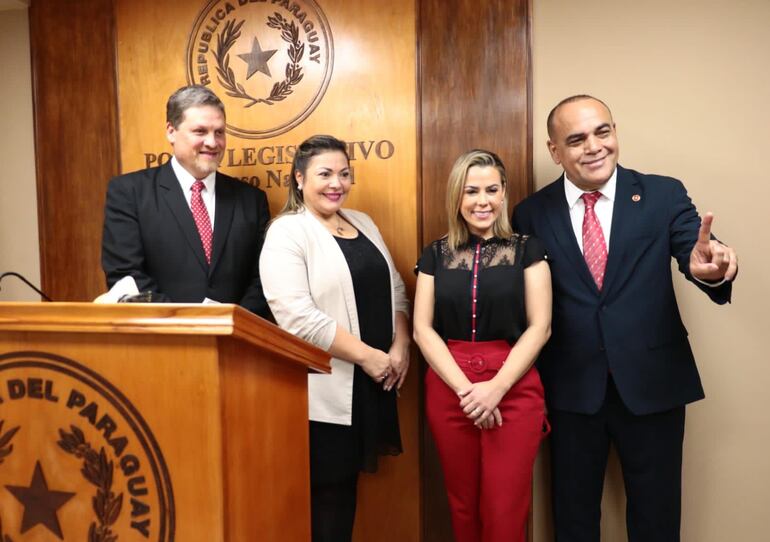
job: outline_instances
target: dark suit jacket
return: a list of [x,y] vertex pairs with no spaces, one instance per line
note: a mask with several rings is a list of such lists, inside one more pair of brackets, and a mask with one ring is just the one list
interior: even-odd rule
[[522,201],[514,211],[513,224],[516,231],[537,236],[544,243],[549,256],[554,291],[552,335],[537,361],[549,405],[555,409],[587,414],[596,413],[603,403],[609,370],[625,405],[635,414],[659,412],[703,398],[704,394],[687,335],[678,310],[672,283],[671,258],[676,258],[681,272],[718,304],[730,301],[731,282],[712,289],[694,281],[689,273],[689,257],[698,235],[700,219],[681,182],[671,178],[642,174],[618,166],[617,187],[611,228],[607,267],[602,292],[598,290],[585,263],[570,222],[563,177]]
[[200,303],[206,297],[221,302],[238,304],[253,312],[265,316],[270,313],[263,295],[258,272],[259,255],[269,214],[267,200],[263,191],[220,173],[216,177],[216,205],[211,264],[207,264],[202,245],[191,211],[170,163],[162,166],[117,176],[110,181],[107,192],[102,247],[102,263],[109,287],[126,275],[133,276],[140,291],[149,290],[157,294],[160,301]]

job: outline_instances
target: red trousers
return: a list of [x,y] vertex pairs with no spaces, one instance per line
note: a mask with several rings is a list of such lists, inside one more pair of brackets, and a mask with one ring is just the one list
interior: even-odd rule
[[[426,376],[426,414],[438,451],[443,470],[456,542],[524,542],[526,521],[530,507],[533,464],[541,441],[548,430],[544,405],[543,388],[537,370],[533,367],[511,388],[498,405],[503,421],[502,426],[491,429],[478,429],[459,407],[460,397],[430,369]],[[449,348],[455,360],[472,383],[486,381],[495,376],[511,349],[507,342],[501,340],[484,342],[449,341]]]

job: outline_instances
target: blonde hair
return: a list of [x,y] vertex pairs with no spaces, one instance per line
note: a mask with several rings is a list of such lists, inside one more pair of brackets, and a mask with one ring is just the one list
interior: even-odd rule
[[494,167],[500,173],[501,183],[504,190],[504,197],[501,210],[492,227],[492,232],[495,237],[504,238],[510,237],[513,233],[508,216],[508,200],[507,179],[504,165],[498,156],[490,151],[479,149],[474,149],[463,154],[456,160],[450,172],[448,179],[446,197],[446,204],[448,219],[448,242],[450,250],[455,250],[462,245],[468,242],[470,234],[467,224],[460,212],[466,178],[471,167]]

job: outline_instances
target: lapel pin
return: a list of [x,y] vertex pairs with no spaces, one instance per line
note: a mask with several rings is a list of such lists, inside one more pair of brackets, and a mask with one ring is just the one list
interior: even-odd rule
[[638,202],[641,200],[641,196],[638,194],[634,194],[631,199],[632,199],[633,202]]

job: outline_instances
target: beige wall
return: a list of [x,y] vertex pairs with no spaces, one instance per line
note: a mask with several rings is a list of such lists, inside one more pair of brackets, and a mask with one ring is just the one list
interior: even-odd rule
[[[26,9],[10,9],[19,6],[6,1],[0,11],[0,63],[3,81],[0,85],[0,147],[3,153],[3,165],[0,169],[0,272],[13,271],[19,272],[36,285],[40,283],[36,189],[35,172],[29,38],[29,27]],[[31,301],[40,300],[38,296],[14,277],[7,277],[1,282],[0,301]]]
[[[770,3],[766,0],[645,0],[582,0],[534,0],[533,50],[534,68],[535,177],[537,188],[546,185],[561,173],[547,155],[545,121],[549,109],[562,98],[575,93],[595,94],[611,106],[618,129],[622,164],[641,171],[662,173],[683,179],[700,212],[714,211],[716,234],[738,250],[741,267],[731,306],[717,307],[680,277],[675,287],[700,368],[708,399],[688,407],[684,457],[682,541],[686,542],[767,541],[766,507],[770,500],[770,425],[768,421],[770,366],[766,361],[770,298],[764,273],[770,266],[766,236],[770,223],[765,207],[770,199],[767,164],[770,118],[770,35]],[[604,504],[603,541],[626,541],[622,480],[616,463],[610,467]],[[539,471],[536,541],[552,540],[545,516],[543,471]]]
[[31,0],[0,0],[0,11],[11,10],[15,10],[29,7]]

